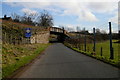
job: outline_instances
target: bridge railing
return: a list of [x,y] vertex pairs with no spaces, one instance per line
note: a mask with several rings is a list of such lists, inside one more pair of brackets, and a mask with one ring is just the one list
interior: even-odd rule
[[54,27],[50,27],[49,30],[55,32],[64,33],[62,32],[66,31],[60,28]]
[[65,30],[60,28],[55,27],[51,27],[50,26],[49,31],[57,32],[67,34],[69,33]]

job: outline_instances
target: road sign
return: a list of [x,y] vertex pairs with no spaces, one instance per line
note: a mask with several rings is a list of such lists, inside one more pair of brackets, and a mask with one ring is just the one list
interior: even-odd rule
[[30,36],[31,38],[31,28],[25,28],[26,33],[25,31],[25,37],[29,38]]

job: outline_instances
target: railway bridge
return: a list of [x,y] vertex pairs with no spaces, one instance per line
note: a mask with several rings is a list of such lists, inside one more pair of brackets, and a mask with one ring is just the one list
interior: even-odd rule
[[64,28],[53,27],[49,27],[50,35],[52,34],[57,36],[57,40],[60,42],[62,42],[67,38],[69,38],[68,32],[65,30],[64,29]]

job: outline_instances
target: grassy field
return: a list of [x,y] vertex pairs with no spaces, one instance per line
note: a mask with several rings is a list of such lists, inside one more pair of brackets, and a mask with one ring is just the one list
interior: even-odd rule
[[3,78],[8,76],[10,75],[15,71],[21,67],[28,63],[37,56],[46,48],[47,48],[48,45],[51,45],[49,44],[31,44],[17,45],[7,44],[3,44],[2,49],[2,76]]
[[[96,43],[96,55],[99,56],[101,55],[101,47],[102,47],[102,56],[104,56],[104,57],[109,59],[110,58],[110,45],[109,45],[109,41],[105,41],[106,42]],[[118,47],[120,44],[117,43],[114,43],[116,40],[113,40],[114,58],[115,61],[118,61]],[[87,51],[88,53],[92,53],[93,52],[93,44],[87,44]],[[83,48],[82,50],[84,50],[84,47]],[[84,46],[84,45],[83,45]]]
[[[118,51],[119,49],[120,44],[118,43],[114,43],[115,42],[117,41],[115,40],[111,41],[113,42],[113,46],[114,52],[114,59],[113,60],[109,59],[110,57],[110,52],[109,41],[107,41],[96,43],[96,53],[95,51],[96,55],[91,55],[92,52],[93,54],[93,44],[91,43],[87,44],[87,47],[85,48],[87,48],[85,52],[84,49],[84,45],[83,43],[80,47],[82,48],[80,49],[78,49],[71,46],[73,45],[69,44],[64,44],[67,45],[69,47],[70,47],[75,50],[81,52],[85,53],[85,54],[93,57],[97,57],[96,58],[104,61],[114,65],[119,65],[120,63],[120,56],[118,55],[120,55]],[[102,48],[102,57],[101,54],[101,46]]]

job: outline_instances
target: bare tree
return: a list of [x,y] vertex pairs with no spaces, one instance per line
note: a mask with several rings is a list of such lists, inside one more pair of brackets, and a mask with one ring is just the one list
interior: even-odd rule
[[45,9],[40,15],[39,17],[38,15],[38,22],[39,26],[50,27],[48,26],[53,26],[53,18]]
[[37,14],[29,14],[29,15],[25,13],[24,12],[24,16],[22,16],[21,21],[23,23],[32,25],[33,24],[34,24],[33,20],[35,19],[36,15]]
[[97,27],[96,32],[96,34],[101,34],[100,28],[99,30]]
[[18,14],[14,13],[11,14],[13,21],[18,22],[20,22],[20,18],[21,18]]
[[107,34],[107,33],[105,30],[101,30],[102,35],[103,34]]

